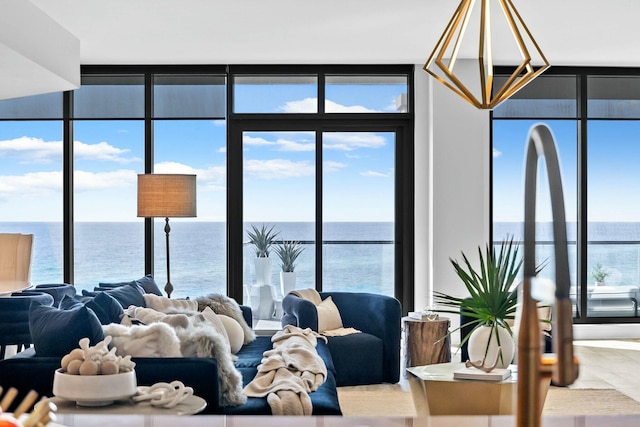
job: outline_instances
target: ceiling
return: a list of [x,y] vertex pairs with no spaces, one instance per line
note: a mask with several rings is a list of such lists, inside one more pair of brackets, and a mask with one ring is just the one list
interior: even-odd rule
[[[327,0],[319,1],[277,0],[30,0],[38,7],[80,40],[80,59],[82,64],[270,64],[402,63],[421,64],[426,60],[458,4],[458,0]],[[640,2],[636,0],[512,0],[552,65],[589,65],[640,66],[640,26],[637,22],[640,11]],[[475,56],[477,48],[464,50],[460,56]],[[509,62],[513,58],[500,58]]]

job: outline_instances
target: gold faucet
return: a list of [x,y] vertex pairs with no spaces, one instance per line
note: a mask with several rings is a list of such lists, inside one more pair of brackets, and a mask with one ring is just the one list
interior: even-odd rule
[[[545,124],[537,124],[530,131],[527,146],[525,168],[524,274],[522,287],[521,316],[518,337],[517,427],[539,427],[541,423],[541,415],[543,403],[543,393],[540,385],[551,376],[554,385],[567,386],[573,383],[578,375],[578,365],[573,353],[573,327],[572,323],[573,311],[570,296],[570,281],[563,191],[556,145],[550,129]],[[545,158],[553,220],[556,292],[553,316],[553,347],[556,355],[555,360],[543,359],[541,349],[541,335],[537,310],[537,302],[532,296],[532,282],[535,276],[535,234],[536,192],[538,161],[541,156]]]

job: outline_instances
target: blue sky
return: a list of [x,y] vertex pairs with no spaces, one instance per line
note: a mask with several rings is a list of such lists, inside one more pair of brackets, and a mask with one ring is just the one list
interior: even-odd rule
[[[633,121],[601,121],[591,120],[588,125],[588,180],[587,184],[588,198],[588,220],[595,222],[629,222],[640,221],[640,175],[637,164],[640,157],[640,123]],[[531,126],[540,121],[524,120],[495,120],[494,125],[494,150],[493,154],[494,170],[493,188],[494,192],[494,221],[521,221],[523,217],[523,170],[525,145]],[[577,122],[573,120],[546,120],[546,124],[551,128],[557,145],[561,164],[567,221],[575,221],[577,217]],[[537,201],[539,208],[537,218],[542,221],[551,220],[546,180],[538,182],[539,194]],[[545,175],[540,171],[539,176]]]
[[[143,172],[143,151],[144,132],[142,120],[103,121],[75,121],[74,132],[75,221],[136,221],[136,175]],[[243,147],[245,167],[245,221],[313,221],[315,206],[315,135],[309,132],[251,132],[244,135]],[[0,121],[0,221],[62,221],[62,127],[59,121]],[[327,221],[393,221],[393,182],[394,148],[393,133],[324,133],[323,138],[324,214]],[[155,124],[155,173],[196,173],[198,186],[198,221],[224,221],[226,198],[226,128],[223,120],[157,120]],[[252,86],[240,86],[236,94],[238,105],[260,112],[306,112],[316,103],[315,92],[305,85]],[[330,85],[328,91],[327,111],[338,112],[394,111],[396,95],[402,91],[397,85]]]

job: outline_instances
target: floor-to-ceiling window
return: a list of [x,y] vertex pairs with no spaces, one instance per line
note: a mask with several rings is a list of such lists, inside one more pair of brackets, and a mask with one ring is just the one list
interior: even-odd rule
[[[197,183],[197,217],[171,219],[170,252],[171,281],[175,289],[172,295],[178,298],[200,296],[215,293],[226,294],[226,165],[225,76],[220,74],[157,74],[153,77],[153,173],[179,173],[195,174]],[[154,277],[161,287],[166,283],[166,256],[163,218],[154,219]]]
[[[129,281],[151,272],[162,289],[166,276],[164,218],[138,218],[136,178],[141,173],[189,173],[197,176],[197,217],[171,219],[171,280],[175,297],[197,296],[216,291],[243,300],[253,279],[246,232],[250,224],[276,226],[279,242],[297,242],[305,248],[297,261],[297,288],[378,292],[398,296],[407,308],[413,304],[413,163],[412,66],[288,66],[284,67],[214,66],[83,66],[81,89],[71,92],[0,102],[0,162],[6,162],[0,193],[11,209],[3,212],[1,230],[27,231],[38,224],[34,261],[34,283],[67,281],[88,290],[102,282]],[[271,280],[278,290],[280,262],[275,259]],[[51,240],[45,249],[37,246],[47,238]]]
[[0,101],[0,233],[25,233],[34,235],[31,270],[31,280],[36,283],[61,283],[63,279],[63,132],[62,93],[55,93]]
[[74,284],[80,289],[92,290],[98,283],[119,282],[137,279],[144,275],[144,230],[142,220],[136,217],[136,184],[137,174],[144,173],[144,121],[145,109],[144,86],[144,74],[83,75],[81,88],[73,92],[73,141],[74,245]]
[[[639,155],[640,81],[637,70],[575,69],[553,68],[494,110],[492,123],[493,145],[492,177],[493,243],[511,235],[522,240],[523,203],[523,174],[524,148],[529,129],[533,124],[543,122],[553,131],[560,158],[567,222],[572,290],[571,295],[577,322],[632,321],[638,317],[637,300],[640,296],[640,212],[635,203],[640,176],[636,171],[635,162]],[[552,257],[549,202],[546,182],[539,182],[536,244],[539,261]],[[550,263],[540,275],[553,279],[553,267]]]
[[[405,217],[405,209],[412,204],[412,183],[413,151],[411,116],[408,102],[411,84],[410,69],[399,67],[310,67],[236,67],[231,69],[230,135],[229,140],[230,179],[243,181],[242,192],[230,194],[230,241],[243,241],[242,251],[231,255],[229,270],[243,272],[232,283],[241,282],[246,303],[250,303],[249,295],[257,294],[256,283],[263,283],[257,274],[254,250],[249,243],[248,232],[263,225],[278,231],[277,244],[294,240],[304,247],[296,269],[296,288],[380,293],[408,299],[413,291],[403,291],[410,279],[403,262],[412,258],[413,216]],[[270,281],[276,288],[276,298],[282,297],[279,275],[281,262],[272,254],[273,264]],[[234,221],[241,214],[242,221]]]

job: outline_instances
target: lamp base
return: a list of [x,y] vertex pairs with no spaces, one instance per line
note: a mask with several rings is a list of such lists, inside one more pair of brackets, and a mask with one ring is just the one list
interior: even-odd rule
[[167,294],[167,297],[170,298],[171,298],[171,293],[173,292],[174,288],[172,284],[168,281],[167,282],[165,285],[164,289]]

